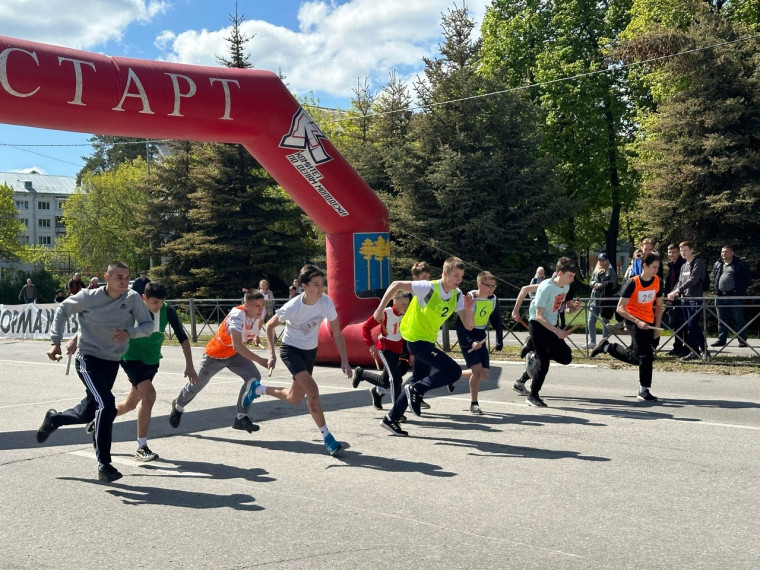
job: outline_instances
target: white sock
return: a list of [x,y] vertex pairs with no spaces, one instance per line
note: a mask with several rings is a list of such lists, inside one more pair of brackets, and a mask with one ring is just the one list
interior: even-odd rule
[[319,429],[324,440],[330,433],[329,430],[326,425],[323,426],[319,428]]
[[255,394],[258,396],[266,395],[266,391],[267,387],[265,385],[261,384],[255,388]]
[[642,394],[648,391],[649,389],[649,388],[642,386],[640,386],[640,390],[639,393]]
[[178,403],[173,407],[179,412],[183,412],[184,410],[184,406],[183,406]]
[[243,413],[237,413],[236,417],[238,418],[236,419],[241,419],[245,417],[247,417],[247,415]]
[[378,395],[382,395],[386,393],[386,390],[383,388],[379,386],[376,386],[375,388],[376,392]]
[[138,444],[138,448],[140,448],[146,445],[147,443],[148,438],[147,437],[139,438],[138,436],[137,440]]

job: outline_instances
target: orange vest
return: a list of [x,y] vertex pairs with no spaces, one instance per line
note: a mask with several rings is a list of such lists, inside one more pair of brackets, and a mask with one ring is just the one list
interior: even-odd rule
[[637,276],[633,278],[634,286],[634,290],[627,302],[626,309],[631,315],[650,324],[654,323],[654,316],[653,307],[657,297],[657,294],[660,289],[660,282],[659,277],[655,275],[650,285],[644,287],[641,283],[641,277]]
[[208,356],[219,359],[231,357],[238,353],[234,349],[228,326],[230,319],[242,319],[242,339],[243,343],[260,334],[261,318],[256,319],[248,318],[245,313],[245,309],[242,305],[232,309],[228,315],[227,315],[214,336],[205,347],[205,352]]

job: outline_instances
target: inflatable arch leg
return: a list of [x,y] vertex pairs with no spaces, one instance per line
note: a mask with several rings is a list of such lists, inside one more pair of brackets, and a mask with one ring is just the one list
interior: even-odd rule
[[[327,270],[329,293],[334,302],[346,337],[349,359],[353,365],[372,361],[361,339],[360,324],[376,307],[378,294],[389,284],[388,211],[374,193],[332,145],[275,74],[268,71],[205,67],[107,56],[0,36],[0,122],[27,126],[119,136],[178,139],[242,144],[327,235]],[[332,342],[320,342],[319,362],[337,362],[338,356]],[[329,327],[322,327],[320,341],[330,340]]]

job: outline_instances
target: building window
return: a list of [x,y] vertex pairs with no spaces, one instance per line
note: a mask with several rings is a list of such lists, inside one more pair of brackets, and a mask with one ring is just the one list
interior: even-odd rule
[[42,218],[38,220],[38,223],[39,227],[43,228],[47,228],[51,227],[51,220],[48,218]]
[[59,200],[58,203],[58,209],[62,211],[64,204],[65,200]]
[[22,219],[22,221],[27,229],[29,226],[29,220],[27,219]]
[[38,202],[38,209],[41,210],[49,210],[50,208],[50,202],[44,201],[45,202],[42,201]]
[[16,200],[15,202],[16,208],[20,210],[25,209],[29,209],[28,201],[20,200]]
[[62,216],[56,216],[55,219],[55,224],[56,228],[64,228],[65,226],[64,220]]
[[51,245],[52,241],[52,240],[51,236],[39,236],[38,239],[38,244],[43,245]]
[[23,245],[27,245],[30,243],[28,234],[23,236],[21,236],[20,241]]

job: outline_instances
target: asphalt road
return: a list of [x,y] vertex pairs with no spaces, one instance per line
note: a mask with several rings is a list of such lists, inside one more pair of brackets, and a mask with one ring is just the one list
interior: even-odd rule
[[[231,429],[240,379],[226,372],[218,374],[188,408],[177,430],[167,422],[170,403],[183,385],[183,361],[179,347],[167,347],[155,384],[158,393],[149,445],[161,458],[145,465],[132,460],[135,447],[135,413],[118,418],[114,428],[114,463],[126,476],[111,485],[98,482],[92,444],[79,425],[59,429],[41,446],[34,436],[47,408],[64,409],[79,402],[84,390],[76,374],[45,358],[46,343],[0,341],[0,494],[0,567],[5,568],[427,568],[757,568],[760,563],[760,376],[656,373],[652,392],[664,400],[654,405],[635,401],[636,371],[553,365],[542,392],[549,409],[530,408],[510,387],[521,371],[518,363],[497,363],[480,396],[484,416],[471,417],[466,386],[427,395],[432,408],[419,419],[409,414],[408,438],[393,437],[378,426],[382,414],[371,407],[366,384],[355,391],[336,368],[319,367],[315,372],[330,429],[350,446],[336,459],[327,454],[304,403],[295,407],[265,396],[254,402],[251,414],[262,430],[251,434]],[[285,386],[290,380],[281,362],[268,383]],[[118,400],[130,386],[121,372],[114,388]],[[203,350],[194,348],[197,363]]]

